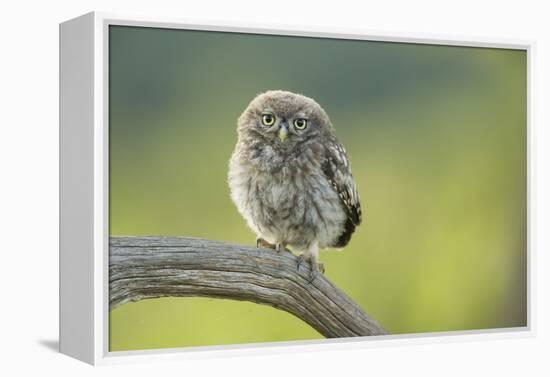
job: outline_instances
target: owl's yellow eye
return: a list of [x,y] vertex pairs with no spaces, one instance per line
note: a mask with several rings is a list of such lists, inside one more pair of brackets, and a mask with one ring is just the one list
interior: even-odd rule
[[298,118],[294,120],[294,126],[296,129],[301,130],[305,129],[307,125],[307,120],[303,118]]
[[263,114],[262,117],[262,121],[263,125],[268,126],[272,126],[275,122],[275,116],[274,116],[271,114]]

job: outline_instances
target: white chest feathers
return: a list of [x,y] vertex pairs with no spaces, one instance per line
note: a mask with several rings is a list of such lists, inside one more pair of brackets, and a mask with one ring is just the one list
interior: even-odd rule
[[346,220],[346,213],[339,197],[324,175],[320,167],[313,167],[305,171],[286,169],[282,169],[276,172],[259,171],[252,165],[242,161],[235,156],[230,160],[229,177],[229,185],[233,201],[251,229],[260,237],[273,244],[278,243],[285,243],[300,251],[308,249],[311,245],[316,243],[321,248],[330,247],[341,234]]

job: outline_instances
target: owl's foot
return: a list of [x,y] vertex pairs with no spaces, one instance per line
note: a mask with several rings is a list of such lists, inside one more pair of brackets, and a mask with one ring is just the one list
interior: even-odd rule
[[263,239],[258,237],[257,239],[256,237],[256,247],[259,248],[266,248],[275,249],[275,245],[273,245]]
[[277,243],[276,242],[275,249],[278,253],[282,253],[280,252],[285,251],[291,253],[291,251],[290,250],[286,248],[286,244],[284,243]]
[[303,254],[302,254],[298,256],[296,261],[297,265],[297,269],[299,272],[300,266],[304,261],[307,261],[310,265],[310,270],[309,283],[311,283],[315,278],[318,274],[324,274],[325,270],[324,264],[322,263],[317,263],[315,259],[310,257],[309,258],[307,257]]
[[256,240],[256,247],[261,248],[267,248],[272,249],[280,253],[284,251],[291,253],[291,251],[290,250],[286,248],[286,243],[277,243],[274,245],[270,243],[259,237]]
[[304,255],[305,254],[299,254],[301,255],[297,256],[296,261],[297,269],[299,272],[300,266],[306,259]]
[[318,263],[318,267],[319,271],[323,274],[325,273],[325,268],[323,263]]
[[[311,284],[319,274],[321,274],[320,268],[318,263],[312,258],[309,260],[310,268],[310,275],[308,281]],[[323,269],[324,271],[324,266]]]

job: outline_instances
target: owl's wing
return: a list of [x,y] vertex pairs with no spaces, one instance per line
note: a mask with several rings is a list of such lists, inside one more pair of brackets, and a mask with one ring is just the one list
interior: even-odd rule
[[322,165],[322,169],[329,182],[338,194],[346,211],[347,217],[344,230],[332,247],[342,247],[346,246],[356,228],[361,222],[362,216],[360,200],[352,174],[350,164],[344,147],[334,140],[328,144],[325,159]]

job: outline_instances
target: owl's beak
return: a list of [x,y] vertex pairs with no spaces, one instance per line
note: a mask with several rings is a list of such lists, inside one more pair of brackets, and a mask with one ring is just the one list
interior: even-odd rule
[[282,143],[283,142],[285,141],[288,135],[288,129],[286,125],[284,124],[279,128],[278,135],[278,136]]

